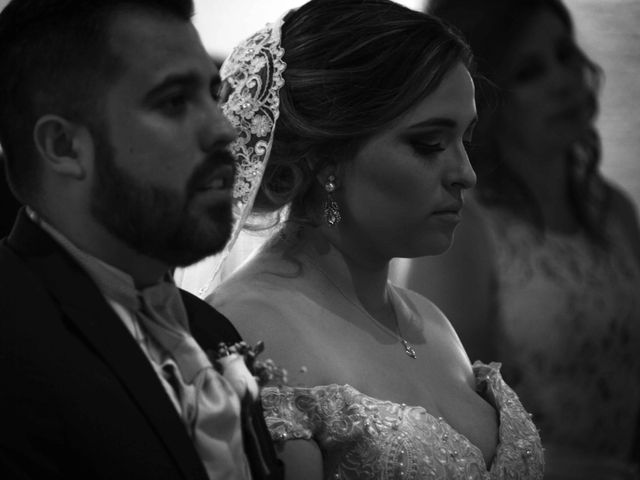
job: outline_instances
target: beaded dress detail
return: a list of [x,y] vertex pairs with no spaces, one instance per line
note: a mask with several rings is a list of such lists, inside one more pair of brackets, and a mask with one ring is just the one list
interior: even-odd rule
[[422,408],[375,399],[360,392],[348,385],[332,385],[309,388],[269,387],[263,390],[262,397],[267,423],[275,442],[296,439],[314,439],[323,451],[325,479],[361,480],[404,479],[418,480],[437,479],[463,480],[516,479],[541,479],[543,474],[543,455],[538,432],[515,394],[503,381],[499,371],[500,365],[495,363],[487,365],[476,362],[474,369],[477,389],[499,412],[499,444],[489,470],[486,465],[480,450],[440,418],[433,417]]
[[[421,479],[454,480],[541,479],[544,465],[540,436],[533,422],[516,395],[502,379],[500,365],[475,363],[468,387],[492,407],[498,424],[495,454],[488,465],[482,451],[444,420],[431,415],[418,402],[410,406],[367,395],[366,387],[353,388],[345,377],[320,383],[300,376],[295,386],[263,387],[262,394],[265,418],[273,439],[278,443],[293,439],[313,440],[322,451],[324,479],[379,480]],[[372,321],[348,300],[341,288],[349,272],[338,249],[322,250],[322,262],[318,260],[320,254],[299,235],[276,237],[220,286],[207,300],[227,317],[237,319],[239,331],[286,331],[291,338],[314,338],[312,347],[293,344],[291,348],[313,349],[326,340],[314,336],[318,331],[343,332],[344,336],[362,335],[361,323],[367,325]],[[395,309],[404,320],[403,325],[410,332],[420,331],[433,306],[427,299],[389,283]],[[372,339],[372,347],[387,352],[392,351],[411,365],[424,360],[419,354],[417,360],[408,358],[398,351],[398,339],[384,345]],[[297,365],[307,366],[314,361],[314,352],[307,358],[306,350],[300,352]],[[336,362],[334,369],[342,364],[332,357],[321,360],[326,363]],[[343,357],[346,364],[367,359]],[[334,343],[346,348],[350,345],[335,337]],[[295,371],[291,363],[281,364],[291,372]],[[265,344],[276,344],[270,336]],[[310,329],[307,324],[319,327]]]

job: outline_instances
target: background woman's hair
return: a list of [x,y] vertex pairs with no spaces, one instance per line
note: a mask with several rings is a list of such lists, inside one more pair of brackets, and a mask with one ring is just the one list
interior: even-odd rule
[[[478,177],[476,189],[479,200],[485,204],[506,209],[526,219],[543,231],[545,227],[540,209],[524,180],[519,177],[507,166],[498,147],[498,137],[502,130],[499,124],[502,90],[505,86],[502,76],[509,54],[518,44],[521,33],[538,11],[546,8],[557,16],[575,39],[574,27],[569,11],[561,0],[431,0],[427,11],[443,19],[459,30],[469,43],[474,53],[478,77],[476,97],[479,119],[474,135],[474,146],[470,152],[470,159]],[[566,156],[570,171],[568,188],[572,207],[581,225],[595,241],[603,241],[601,223],[607,211],[610,191],[598,171],[601,151],[599,134],[593,126]],[[601,69],[575,44],[575,52],[582,65],[586,82],[591,88],[591,98],[594,118],[597,111],[597,95],[603,74]]]
[[272,152],[254,208],[255,213],[272,212],[291,202],[290,218],[313,220],[320,201],[315,174],[328,163],[336,163],[349,159],[366,139],[383,129],[438,87],[443,77],[459,62],[470,68],[472,60],[469,48],[459,36],[439,20],[387,0],[312,0],[285,17],[282,34],[284,57],[287,67],[284,73],[285,85],[280,91],[280,117],[277,124]]

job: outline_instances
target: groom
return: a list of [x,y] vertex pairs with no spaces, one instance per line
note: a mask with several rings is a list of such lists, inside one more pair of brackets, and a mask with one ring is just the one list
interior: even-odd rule
[[234,343],[241,339],[228,321],[205,303],[176,288],[171,279],[171,268],[188,265],[221,249],[230,235],[233,161],[227,149],[236,134],[217,106],[218,74],[190,21],[192,0],[14,0],[0,13],[0,141],[6,155],[7,179],[16,197],[26,206],[19,213],[11,234],[0,242],[0,478],[183,479],[219,479],[280,478],[259,406],[241,409],[241,394],[213,367],[205,352],[216,351],[219,342]]

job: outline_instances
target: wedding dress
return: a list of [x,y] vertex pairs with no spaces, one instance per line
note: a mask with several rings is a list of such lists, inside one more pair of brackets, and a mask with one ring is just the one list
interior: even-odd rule
[[517,397],[501,378],[498,364],[485,365],[478,362],[474,365],[478,392],[482,392],[500,413],[499,446],[488,470],[481,452],[463,435],[458,433],[442,419],[431,416],[423,408],[372,398],[348,385],[331,385],[308,388],[266,388],[262,394],[266,420],[274,440],[313,439],[318,443],[324,454],[324,473],[326,479],[413,479],[529,479],[542,478],[542,453],[538,434],[529,417],[522,407]]
[[[314,440],[323,452],[324,474],[325,479],[366,479],[371,480],[394,479],[541,479],[543,469],[543,454],[538,432],[516,395],[502,380],[499,363],[486,365],[478,362],[473,367],[476,383],[476,392],[495,408],[499,421],[499,440],[495,455],[488,468],[480,450],[444,420],[431,415],[423,408],[371,397],[349,385],[341,384],[320,385],[309,388],[285,386],[263,388],[262,394],[265,416],[273,439],[278,442],[294,439]],[[319,270],[305,253],[290,255],[267,245],[252,261],[220,286],[208,300],[230,318],[244,319],[248,327],[259,322],[270,322],[282,317],[300,319],[298,325],[308,322],[320,322],[337,337],[351,327],[351,322],[344,316],[358,314],[333,283],[335,270]],[[409,298],[406,290],[390,285],[396,302],[402,302],[401,309],[419,319],[421,314],[412,302],[402,300]],[[266,344],[266,355],[275,348],[286,348],[281,345]],[[340,261],[339,254],[333,251],[334,263]]]

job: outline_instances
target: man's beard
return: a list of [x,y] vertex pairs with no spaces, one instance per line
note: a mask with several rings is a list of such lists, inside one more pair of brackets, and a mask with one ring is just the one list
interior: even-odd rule
[[192,214],[188,208],[196,189],[195,180],[205,177],[207,172],[223,163],[234,163],[231,154],[226,151],[218,151],[216,159],[207,161],[193,171],[184,196],[170,190],[144,184],[144,179],[138,179],[116,165],[114,159],[114,149],[103,135],[94,135],[96,150],[95,164],[96,180],[93,186],[90,207],[92,215],[111,233],[139,253],[164,262],[173,267],[187,266],[222,250],[230,237],[232,225],[231,203],[213,205],[207,209],[208,218],[200,218]]

